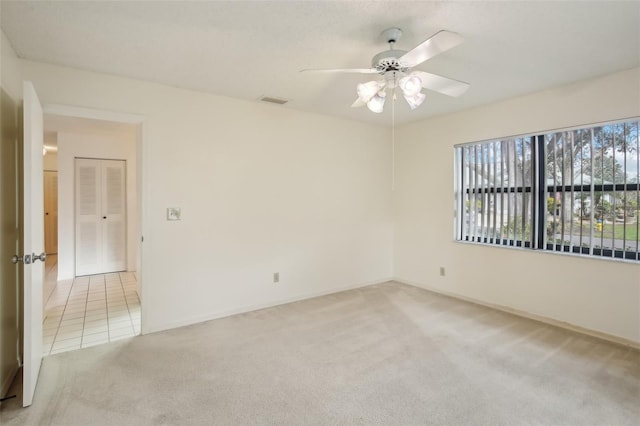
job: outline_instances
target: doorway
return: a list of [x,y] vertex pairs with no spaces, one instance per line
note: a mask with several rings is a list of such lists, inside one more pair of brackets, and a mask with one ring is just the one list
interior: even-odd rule
[[[55,142],[57,165],[58,208],[57,213],[58,239],[55,272],[55,285],[45,307],[45,320],[43,326],[43,355],[82,348],[140,334],[142,320],[140,274],[140,190],[139,172],[142,130],[142,118],[70,107],[53,106],[45,108],[45,134],[54,134],[48,139]],[[82,221],[76,208],[85,206],[78,191],[78,162],[96,162],[100,179],[94,182],[93,195],[102,198],[110,213],[100,215],[103,240],[118,240],[119,244],[108,244],[108,250],[93,250],[94,254],[100,251],[109,255],[100,267],[87,267],[87,257],[77,254],[88,254],[87,243],[91,238],[81,235],[82,228],[87,229],[87,225],[78,226]],[[114,206],[121,210],[114,215]],[[114,224],[120,231],[114,234]],[[120,189],[114,193],[114,186]]]
[[58,175],[56,169],[50,169],[45,162],[44,177],[44,183],[43,187],[44,193],[44,209],[45,213],[44,224],[45,234],[44,238],[45,242],[45,251],[48,256],[55,255],[57,254],[58,236],[58,231],[57,227],[58,223],[57,213],[58,209],[57,203],[58,195]]
[[[55,133],[45,131],[43,142],[43,175],[44,179],[43,183],[44,201],[44,248],[47,255],[45,263],[45,276],[43,284],[43,308],[45,307],[55,287],[57,279],[58,224],[58,177],[57,154],[57,144],[55,140]],[[46,319],[46,313],[43,313],[43,319]]]

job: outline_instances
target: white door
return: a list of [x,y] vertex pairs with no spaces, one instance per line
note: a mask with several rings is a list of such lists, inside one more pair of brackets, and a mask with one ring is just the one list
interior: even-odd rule
[[112,160],[76,159],[76,276],[122,271],[126,269],[126,248],[125,161]]
[[23,407],[31,405],[35,391],[42,359],[42,346],[43,334],[42,330],[44,262],[43,179],[43,115],[42,108],[34,88],[30,82],[24,82],[23,88],[24,106],[24,148],[23,152],[24,170],[23,184],[24,202],[24,221],[23,225],[24,251],[23,261],[24,265],[24,345],[23,386]]

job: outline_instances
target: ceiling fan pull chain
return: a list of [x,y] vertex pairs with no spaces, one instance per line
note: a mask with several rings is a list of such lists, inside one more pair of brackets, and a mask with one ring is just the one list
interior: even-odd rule
[[[391,178],[391,190],[394,191],[395,189],[395,115],[396,93],[395,83],[394,85],[392,99],[392,142],[391,157],[392,162],[391,173],[392,174]],[[394,79],[395,81],[395,76]]]

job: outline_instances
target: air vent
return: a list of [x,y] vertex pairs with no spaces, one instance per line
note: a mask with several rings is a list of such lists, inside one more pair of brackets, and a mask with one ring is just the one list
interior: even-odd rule
[[260,101],[277,104],[280,105],[286,104],[288,101],[288,100],[272,97],[266,96],[264,96],[260,98]]

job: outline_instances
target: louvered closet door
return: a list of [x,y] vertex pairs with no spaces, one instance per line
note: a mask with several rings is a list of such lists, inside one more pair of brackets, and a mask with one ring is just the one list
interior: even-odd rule
[[76,195],[75,199],[76,205],[76,275],[83,275],[99,273],[102,243],[100,194],[101,188],[101,182],[100,175],[101,171],[100,160],[76,159]]
[[125,217],[125,161],[107,161],[103,160],[101,165],[102,171],[102,228],[103,249],[102,253],[103,271],[107,272],[126,270],[125,243],[126,230]]
[[126,269],[125,242],[126,229],[125,224],[125,161],[109,160],[76,159],[76,276],[120,271]]

